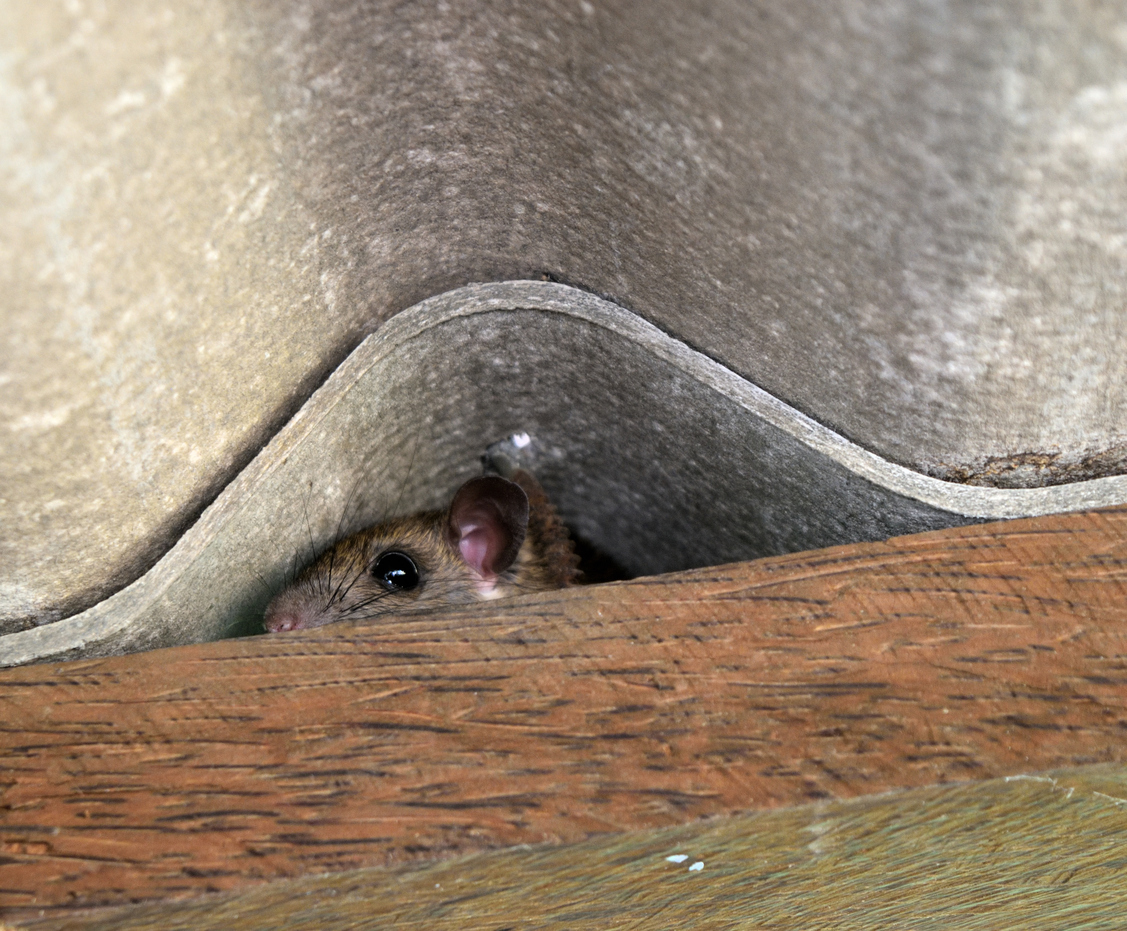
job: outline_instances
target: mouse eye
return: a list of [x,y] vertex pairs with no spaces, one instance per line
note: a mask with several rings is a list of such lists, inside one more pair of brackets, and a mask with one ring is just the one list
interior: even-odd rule
[[396,551],[390,551],[380,555],[371,569],[371,573],[375,580],[390,592],[410,591],[418,585],[420,580],[418,568],[412,559],[404,553]]

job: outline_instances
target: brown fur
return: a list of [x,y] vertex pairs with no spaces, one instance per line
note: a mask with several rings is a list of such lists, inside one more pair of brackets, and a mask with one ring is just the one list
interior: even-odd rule
[[[296,612],[301,618],[300,628],[316,627],[342,620],[369,618],[389,613],[411,612],[563,587],[573,583],[578,575],[578,562],[568,533],[537,480],[527,472],[517,471],[511,479],[523,489],[529,500],[529,522],[525,539],[513,564],[499,574],[494,589],[487,595],[481,595],[472,572],[445,539],[447,512],[435,511],[389,520],[340,540],[300,573],[295,582],[272,601],[264,619],[268,630],[278,629],[275,618]],[[373,579],[369,570],[381,554],[393,550],[407,554],[419,568],[420,584],[410,591],[389,592]]]
[[524,490],[528,498],[530,511],[527,536],[518,563],[523,557],[527,559],[521,575],[537,579],[537,590],[565,587],[576,582],[580,574],[578,567],[579,561],[569,534],[539,482],[527,471],[517,470],[510,478]]

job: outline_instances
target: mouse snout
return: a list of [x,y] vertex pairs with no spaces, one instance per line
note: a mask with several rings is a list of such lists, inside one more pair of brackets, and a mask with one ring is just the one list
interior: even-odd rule
[[298,597],[294,591],[286,591],[274,599],[267,608],[264,617],[264,626],[268,632],[280,632],[321,626],[327,622],[323,611],[318,604],[308,598]]
[[269,632],[280,632],[298,629],[302,626],[300,617],[297,612],[289,611],[280,611],[272,613],[268,612],[265,617],[264,621],[264,625]]

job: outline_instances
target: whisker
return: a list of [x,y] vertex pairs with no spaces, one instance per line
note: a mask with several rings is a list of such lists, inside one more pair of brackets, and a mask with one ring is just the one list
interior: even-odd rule
[[329,591],[328,604],[331,605],[336,601],[336,591],[331,589],[337,551],[335,544],[329,551],[328,567],[324,583],[323,591]]
[[360,511],[361,501],[358,495],[361,484],[367,477],[367,465],[361,467],[341,507],[334,535],[334,541],[339,541],[360,529],[356,525],[356,518]]
[[271,594],[273,590],[271,585],[267,581],[260,571],[255,570],[254,575],[260,589],[260,595],[267,595]]
[[409,480],[412,475],[418,452],[421,438],[421,433],[414,434],[414,443],[410,458],[399,484],[399,490],[394,507],[391,511],[384,514],[383,519],[386,520],[389,516],[398,515],[406,489]]
[[352,579],[344,589],[339,592],[339,596],[335,596],[334,600],[330,600],[330,604],[343,602],[344,599],[359,579],[363,577],[366,571],[363,567],[353,575]]
[[[318,555],[313,537],[311,524],[308,511],[309,493],[311,495],[313,484],[310,480],[308,487],[308,493],[303,493],[302,497],[303,513],[308,539],[310,556],[308,562],[311,564],[316,561]],[[321,580],[318,576],[318,589],[320,594],[320,588]]]
[[385,592],[379,592],[341,611],[341,616],[350,616],[380,601],[390,593]]

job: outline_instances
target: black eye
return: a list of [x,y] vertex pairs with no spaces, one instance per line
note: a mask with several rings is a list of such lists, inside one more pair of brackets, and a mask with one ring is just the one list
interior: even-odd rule
[[390,592],[410,591],[418,585],[420,580],[418,568],[411,558],[402,552],[391,551],[381,554],[371,569],[371,573],[375,580]]

